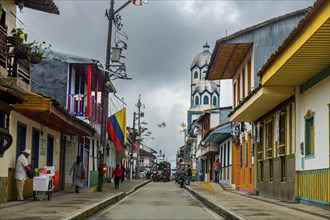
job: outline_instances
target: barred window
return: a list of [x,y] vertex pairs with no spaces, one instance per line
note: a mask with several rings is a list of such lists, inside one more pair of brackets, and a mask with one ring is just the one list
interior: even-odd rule
[[305,118],[305,156],[313,156],[314,154],[314,115],[309,115],[309,116]]

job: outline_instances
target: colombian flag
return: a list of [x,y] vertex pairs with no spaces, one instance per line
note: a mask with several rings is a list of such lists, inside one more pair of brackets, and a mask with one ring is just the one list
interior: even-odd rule
[[107,120],[107,131],[116,148],[117,152],[125,148],[126,146],[126,142],[127,138],[126,133],[126,108],[124,108],[119,111],[113,115],[110,116]]

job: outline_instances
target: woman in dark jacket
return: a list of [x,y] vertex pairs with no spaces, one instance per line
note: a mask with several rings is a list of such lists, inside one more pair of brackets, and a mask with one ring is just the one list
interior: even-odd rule
[[115,189],[119,189],[119,182],[121,177],[122,171],[120,167],[119,168],[119,164],[117,164],[115,169],[114,170],[112,174],[112,177],[114,177],[115,183]]

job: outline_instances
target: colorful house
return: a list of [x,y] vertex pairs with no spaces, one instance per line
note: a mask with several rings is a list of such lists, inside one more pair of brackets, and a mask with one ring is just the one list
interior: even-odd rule
[[233,112],[230,113],[230,120],[233,124],[232,167],[232,182],[238,190],[249,192],[254,192],[255,188],[255,180],[254,176],[255,170],[255,160],[254,153],[255,147],[252,140],[253,134],[252,123],[248,120],[235,116],[237,111],[243,103],[244,99],[252,95],[259,85],[259,81],[258,70],[263,66],[267,59],[296,26],[299,21],[306,13],[309,9],[304,9],[281,16],[272,19],[248,28],[244,29],[217,41],[211,59],[207,73],[206,79],[211,80],[231,79],[233,83]]
[[[47,127],[45,123],[40,123],[24,116],[23,112],[18,112],[15,105],[24,105],[30,101],[29,96],[31,89],[31,81],[30,62],[29,57],[19,57],[14,49],[18,47],[18,44],[14,45],[9,39],[11,39],[11,30],[15,29],[16,21],[16,14],[17,4],[20,9],[27,8],[45,12],[51,14],[59,14],[59,10],[52,0],[45,2],[27,2],[23,5],[16,1],[0,1],[0,15],[1,19],[0,28],[0,76],[1,118],[0,147],[1,151],[0,160],[0,189],[1,193],[0,202],[5,202],[9,200],[16,199],[16,195],[14,173],[16,159],[24,148],[31,148],[33,137],[34,128],[40,130],[43,126],[45,131],[53,137],[53,141],[60,140],[57,132],[52,127]],[[24,195],[32,195],[32,181],[26,181],[27,189]],[[54,152],[59,154],[58,148],[54,147]],[[53,153],[55,160],[60,161]],[[52,102],[48,99],[46,105]],[[46,157],[41,159],[46,163]],[[33,156],[36,154],[33,151]]]
[[257,167],[257,179],[256,190],[262,195],[269,196],[283,200],[294,201],[328,207],[330,202],[329,185],[330,180],[329,169],[329,155],[330,95],[330,1],[319,0],[315,2],[312,8],[271,56],[258,73],[260,77],[260,86],[251,95],[244,100],[240,107],[233,112],[232,117],[253,122],[255,133],[256,156],[258,160]]
[[[75,160],[76,155],[80,155],[84,164],[89,172],[87,180],[89,185],[96,185],[98,180],[98,154],[102,152],[100,140],[101,132],[102,106],[102,94],[104,83],[104,77],[105,73],[97,60],[87,58],[55,51],[48,51],[44,56],[42,62],[37,65],[31,65],[32,79],[32,91],[51,97],[57,100],[70,114],[83,121],[97,131],[92,135],[64,135],[65,151],[63,161],[63,166],[65,166],[65,184],[71,185],[71,178],[69,175],[70,167]],[[106,177],[110,177],[111,171],[114,165],[110,161],[116,161],[117,152],[113,152],[113,145],[108,139],[105,155],[105,161],[107,162],[108,170]],[[113,85],[109,90],[115,91]]]

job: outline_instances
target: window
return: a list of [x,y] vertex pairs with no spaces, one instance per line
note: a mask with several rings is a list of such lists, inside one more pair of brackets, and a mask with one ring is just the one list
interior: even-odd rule
[[239,76],[237,79],[237,84],[238,82],[237,87],[237,98],[238,104],[241,100],[241,84],[240,80],[241,80]]
[[228,167],[230,164],[230,145],[228,141],[227,143],[227,148],[228,146],[227,153],[228,151],[227,155]]
[[279,123],[279,145],[283,145],[285,144],[286,136],[285,137],[286,132],[286,128],[285,124],[286,120],[286,116],[285,112],[281,112],[280,114]]
[[217,99],[214,95],[213,100],[213,105],[216,106],[217,104]]
[[248,167],[248,141],[245,141],[245,167]]
[[224,144],[223,147],[222,146],[224,152],[223,157],[224,158],[223,167],[226,167],[227,163],[226,152],[227,154],[226,149],[227,151],[226,146],[226,144]]
[[266,145],[267,153],[267,157],[272,157],[273,155],[272,148],[273,150],[273,137],[274,139],[273,130],[273,121],[272,119],[267,122],[266,123]]
[[286,178],[286,158],[287,157],[283,156],[281,158],[280,156],[281,166],[281,171],[280,169],[281,173],[281,182],[285,182]]
[[273,180],[273,159],[269,159],[269,182],[272,182]]
[[315,113],[310,110],[309,110],[306,115],[305,118],[305,156],[313,156],[314,154],[314,115]]
[[239,153],[240,159],[239,157],[240,161],[240,167],[242,167],[242,145],[241,143],[239,147],[239,151],[240,155]]
[[250,93],[251,89],[251,75],[252,77],[251,70],[251,57],[248,61],[247,66],[247,86],[248,94]]
[[210,104],[209,103],[209,97],[208,96],[204,96],[203,103],[206,105]]
[[242,96],[244,99],[245,95],[245,73],[246,75],[245,71],[246,73],[245,69],[246,71],[245,65],[242,72]]
[[195,105],[199,105],[199,97],[197,95],[195,98]]
[[18,122],[17,123],[17,129],[16,146],[16,160],[24,149],[25,149],[26,145],[26,140],[27,126],[25,124]]
[[237,88],[237,84],[238,83],[234,82],[233,87],[233,99],[234,97],[233,103],[234,109],[236,107],[237,103],[237,95],[236,88],[237,90],[236,86]]
[[194,73],[194,79],[197,79],[198,77],[198,72],[196,70]]

